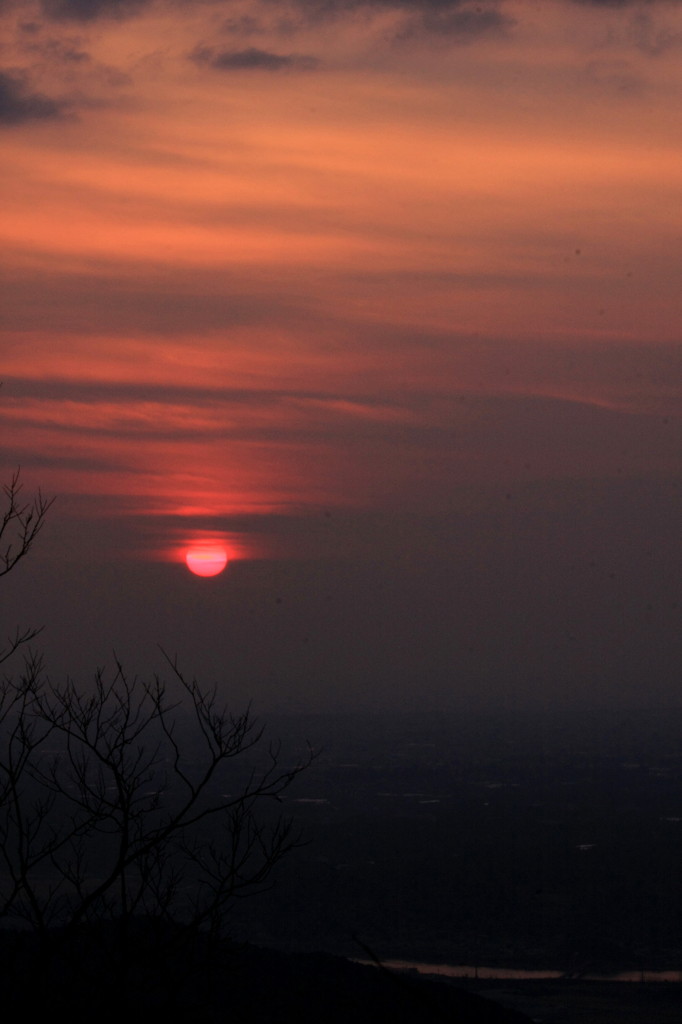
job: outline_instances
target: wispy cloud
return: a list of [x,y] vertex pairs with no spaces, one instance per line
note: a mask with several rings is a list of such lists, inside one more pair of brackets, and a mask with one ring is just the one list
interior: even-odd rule
[[220,71],[264,71],[311,70],[319,67],[319,61],[312,56],[293,54],[280,54],[253,47],[241,50],[217,50],[204,46],[199,46],[189,55],[195,63]]
[[60,102],[36,92],[32,92],[22,79],[6,72],[0,71],[0,125],[9,126],[19,125],[36,121],[51,120],[61,117],[65,112],[65,106]]
[[101,18],[124,18],[136,13],[150,4],[151,0],[41,0],[41,6],[45,15],[56,20],[71,20],[83,22],[91,22]]

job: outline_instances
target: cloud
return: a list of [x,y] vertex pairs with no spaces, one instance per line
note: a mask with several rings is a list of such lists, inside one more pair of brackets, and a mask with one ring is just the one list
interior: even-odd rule
[[303,17],[309,20],[335,19],[357,12],[385,12],[392,11],[402,16],[405,24],[401,35],[406,37],[420,30],[432,31],[463,38],[474,38],[491,31],[499,31],[514,23],[515,19],[502,12],[506,0],[488,0],[484,3],[473,0],[294,0],[294,5]]
[[649,6],[679,6],[682,0],[570,0],[571,3],[589,7],[615,9],[633,7],[641,7],[643,3]]
[[74,65],[91,63],[91,58],[88,52],[82,48],[78,39],[66,38],[50,38],[26,43],[26,53],[37,53],[43,61],[53,65]]
[[636,47],[648,56],[657,57],[670,49],[682,46],[682,33],[672,30],[665,26],[658,25],[650,15],[646,13],[640,12],[632,18],[632,36]]
[[[382,0],[292,0],[292,5],[285,0],[270,0],[270,5],[290,10],[293,5],[306,20],[334,19],[361,10],[393,10],[411,15],[426,28],[472,38],[482,33],[503,29],[515,20],[502,12],[501,8],[515,6],[507,0]],[[44,16],[59,21],[91,22],[105,18],[123,19],[132,16],[153,5],[156,0],[39,0]],[[607,10],[647,7],[651,8],[678,7],[682,0],[564,0],[567,5],[578,5]],[[166,0],[176,10],[191,9],[197,6],[197,0]],[[229,0],[200,0],[203,6],[230,8]],[[0,0],[0,11],[18,6],[17,0]],[[247,24],[250,15],[241,19]]]
[[283,55],[255,48],[232,51],[218,51],[199,45],[190,56],[196,63],[205,65],[220,71],[245,70],[263,70],[270,71],[295,70],[310,70],[315,68],[320,64],[315,58],[308,56],[291,54]]
[[399,38],[408,38],[423,31],[434,33],[463,41],[476,39],[483,35],[504,31],[514,25],[515,20],[494,7],[470,6],[451,0],[441,3],[428,0],[422,3],[406,2],[395,4],[396,8],[415,11],[399,33]]
[[28,92],[23,82],[19,79],[5,72],[0,71],[0,124],[5,126],[18,125],[37,120],[49,120],[61,117],[64,111],[61,103],[40,94]]
[[[507,0],[489,0],[483,3],[472,0],[293,0],[291,7],[285,0],[272,0],[270,5],[290,11],[292,6],[305,21],[334,20],[361,11],[394,11],[403,15],[409,23],[405,36],[421,28],[463,38],[473,38],[491,31],[498,31],[513,23],[514,19],[500,12]],[[40,0],[44,15],[51,19],[65,21],[91,22],[101,18],[124,18],[133,16],[153,4],[153,0]],[[290,66],[289,59],[283,58],[281,63],[274,63],[280,56],[266,52],[262,62],[257,63],[261,53],[246,51],[241,64],[242,53],[223,55],[230,62],[219,66],[234,68],[264,68],[275,70]],[[252,30],[257,20],[249,15],[237,20],[233,27]],[[171,4],[177,11],[194,7],[194,0],[171,0]],[[207,7],[230,6],[223,0],[202,0]]]
[[265,29],[265,25],[261,20],[251,15],[243,15],[226,19],[222,26],[226,32],[246,36],[257,34]]
[[101,17],[111,17],[120,18],[130,16],[149,4],[149,0],[41,0],[42,9],[45,15],[56,20],[73,20],[83,22],[93,21]]
[[459,11],[474,18],[479,15],[484,19],[504,4],[506,0],[486,0],[482,3],[477,0],[293,0],[299,7],[314,14],[339,14],[364,8],[391,9],[402,11],[438,14],[446,14]]
[[632,70],[629,62],[622,60],[595,60],[588,63],[585,69],[586,74],[591,82],[602,89],[622,94],[637,95],[642,93],[644,86],[643,80],[636,74]]

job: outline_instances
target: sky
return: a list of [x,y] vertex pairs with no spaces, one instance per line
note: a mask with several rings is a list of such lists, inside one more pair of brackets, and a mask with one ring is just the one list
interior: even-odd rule
[[[38,641],[51,676],[87,679],[116,654],[132,672],[163,671],[161,648],[234,701],[282,709],[451,708],[465,705],[679,703],[681,698],[682,267],[682,2],[675,0],[0,0],[0,381],[0,479],[20,465],[27,498],[38,488],[56,499],[35,549],[0,587],[0,615],[7,635],[20,623],[45,627]],[[225,572],[208,580],[189,574],[183,558],[189,547],[223,543],[230,558]]]

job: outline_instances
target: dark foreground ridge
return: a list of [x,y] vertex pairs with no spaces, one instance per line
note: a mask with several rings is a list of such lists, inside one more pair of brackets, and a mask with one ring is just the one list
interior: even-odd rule
[[470,992],[463,991],[442,982],[392,972],[323,953],[284,953],[252,946],[238,946],[226,942],[210,943],[201,934],[179,943],[168,934],[138,928],[125,936],[125,948],[120,935],[110,929],[88,928],[71,937],[54,931],[42,945],[32,936],[10,931],[0,934],[1,981],[5,1011],[61,1014],[71,1022],[93,1020],[131,1024],[160,1020],[167,1024],[192,1020],[192,1024],[344,1024],[373,1024],[384,1019],[396,1024],[526,1024],[531,1018]]

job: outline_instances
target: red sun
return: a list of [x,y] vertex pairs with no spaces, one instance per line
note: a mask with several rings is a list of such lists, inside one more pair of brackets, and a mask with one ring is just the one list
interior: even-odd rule
[[228,561],[227,553],[223,547],[218,545],[210,546],[197,546],[189,548],[185,554],[185,561],[190,571],[196,575],[203,577],[209,577],[217,575],[225,569]]

